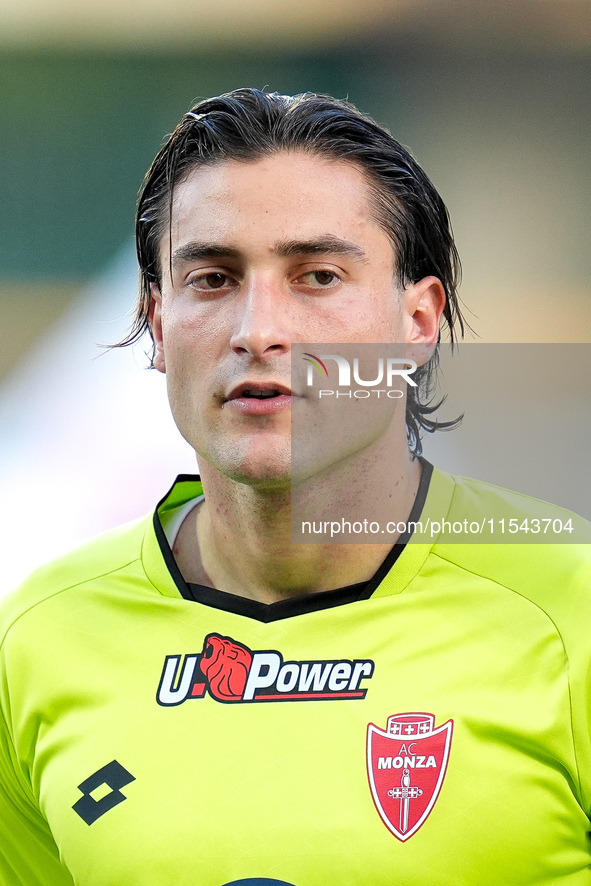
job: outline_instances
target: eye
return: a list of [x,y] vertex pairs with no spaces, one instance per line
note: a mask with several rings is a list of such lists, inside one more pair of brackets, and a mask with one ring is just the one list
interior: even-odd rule
[[190,278],[188,282],[191,287],[203,291],[212,291],[225,288],[233,284],[233,280],[225,273],[218,271],[213,271],[196,275]]
[[328,288],[334,285],[342,279],[333,271],[326,269],[317,269],[319,270],[310,271],[304,274],[300,275],[297,282],[303,282],[315,288]]

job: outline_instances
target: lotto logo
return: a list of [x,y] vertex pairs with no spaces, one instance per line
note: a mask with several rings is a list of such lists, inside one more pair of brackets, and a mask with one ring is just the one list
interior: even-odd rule
[[[90,826],[108,811],[126,800],[126,796],[119,790],[135,781],[135,777],[115,759],[98,770],[82,782],[78,788],[83,794],[72,807],[77,814]],[[97,799],[92,796],[96,792],[106,787],[110,789]]]
[[202,698],[207,694],[217,701],[227,703],[360,699],[364,699],[368,689],[360,686],[362,680],[371,678],[375,663],[371,660],[354,659],[295,661],[285,661],[277,650],[254,651],[231,638],[210,633],[205,639],[201,654],[169,655],[165,658],[156,697],[159,704],[165,706],[178,705],[190,699]]

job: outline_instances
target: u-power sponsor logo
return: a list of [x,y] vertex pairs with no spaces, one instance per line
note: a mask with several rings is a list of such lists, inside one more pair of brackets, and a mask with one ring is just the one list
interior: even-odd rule
[[374,664],[373,660],[332,660],[284,661],[282,654],[275,650],[254,651],[231,638],[211,633],[205,638],[202,653],[166,656],[157,692],[157,702],[163,706],[177,706],[189,700],[202,698],[207,694],[216,701],[226,703],[332,700],[360,700],[366,697],[367,689],[360,684],[373,676]]
[[[319,389],[318,394],[319,399],[332,396],[360,399],[367,399],[373,395],[398,400],[404,396],[403,391],[392,387],[395,379],[402,379],[415,388],[418,384],[410,377],[417,369],[417,363],[411,359],[390,357],[378,358],[374,378],[363,380],[360,376],[359,358],[353,358],[353,368],[344,356],[323,354],[318,357],[309,353],[303,353],[303,360],[308,363],[307,372],[307,387],[314,386],[314,370],[315,368],[323,380],[330,375],[324,361],[331,360],[336,362],[338,370],[338,389]],[[352,390],[353,384],[359,385],[360,389]]]

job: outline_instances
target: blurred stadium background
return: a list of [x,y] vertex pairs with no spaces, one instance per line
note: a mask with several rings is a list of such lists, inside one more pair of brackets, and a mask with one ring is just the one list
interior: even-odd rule
[[[150,509],[179,471],[193,471],[195,461],[168,418],[162,377],[146,370],[142,350],[102,353],[96,344],[118,340],[127,326],[137,283],[131,242],[135,199],[144,172],[163,139],[193,100],[245,85],[291,93],[309,90],[347,97],[387,126],[421,161],[449,205],[464,269],[462,296],[481,342],[589,343],[591,339],[591,161],[591,0],[303,0],[289,5],[276,0],[126,0],[23,0],[19,4],[0,1],[0,532],[5,589],[42,562],[89,535]],[[473,457],[464,470],[586,511],[590,508],[588,360],[546,399],[527,369],[507,397],[507,413],[516,417],[536,402],[533,443],[504,440],[507,451],[521,450],[521,460],[509,470],[498,440],[492,446],[498,465],[493,471]],[[535,440],[553,435],[552,464],[535,461]],[[574,499],[564,495],[564,469],[573,477]],[[476,444],[467,442],[465,451],[485,451],[488,432]],[[440,452],[456,468],[447,442]]]

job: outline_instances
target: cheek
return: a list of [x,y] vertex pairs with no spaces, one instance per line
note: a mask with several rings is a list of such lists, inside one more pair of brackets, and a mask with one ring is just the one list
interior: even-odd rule
[[396,290],[388,290],[385,292],[377,292],[373,309],[374,322],[382,334],[382,341],[394,342],[400,340],[401,333],[403,329],[403,319],[400,295]]
[[[385,292],[370,287],[363,293],[350,299],[342,306],[336,324],[334,314],[332,320],[332,334],[326,341],[379,342],[390,342],[399,340],[401,331],[401,314],[399,306],[399,300],[396,292],[389,291]],[[334,336],[338,328],[340,332],[338,339]]]
[[168,395],[172,410],[178,425],[183,430],[205,419],[206,408],[215,386],[216,369],[219,365],[219,346],[218,323],[209,321],[177,304],[163,312],[162,319],[163,346],[166,364],[166,372]]
[[205,362],[214,358],[228,338],[227,323],[228,319],[216,304],[202,305],[197,310],[193,301],[185,301],[182,297],[178,297],[163,306],[162,315],[162,336],[167,363],[171,360],[185,360],[190,356],[192,362]]
[[166,371],[168,378],[169,389],[176,378],[186,372],[193,363],[198,337],[196,330],[192,328],[190,324],[186,322],[176,307],[162,310],[162,347],[166,365]]

